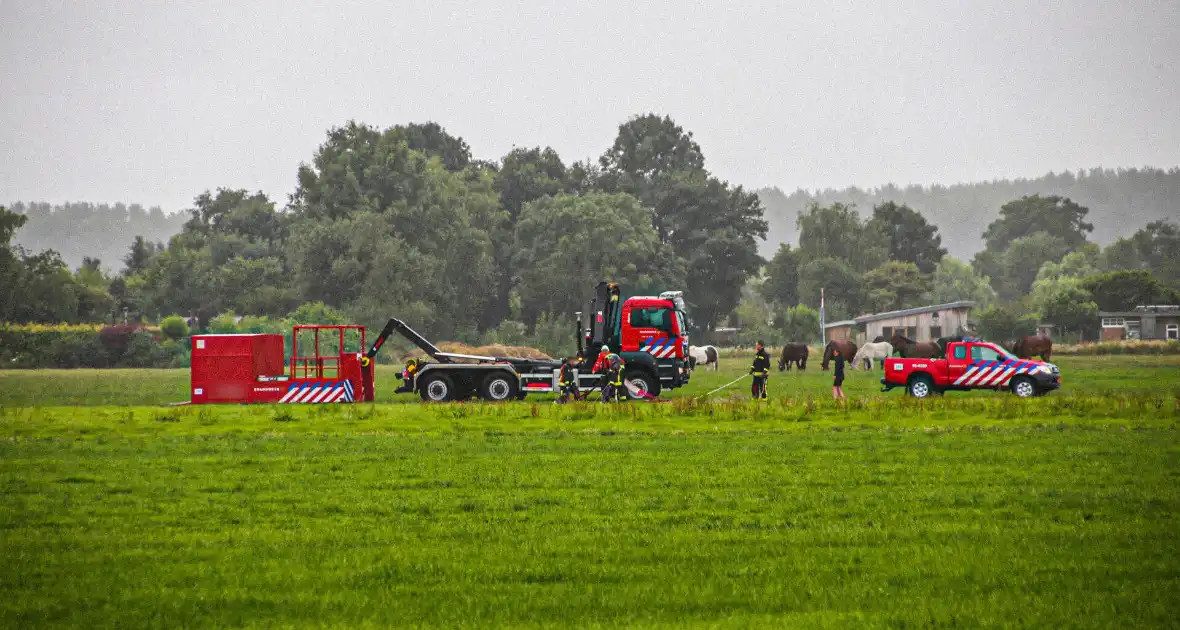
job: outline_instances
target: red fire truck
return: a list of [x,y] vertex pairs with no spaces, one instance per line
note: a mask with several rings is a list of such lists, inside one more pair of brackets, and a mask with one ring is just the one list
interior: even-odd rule
[[[373,401],[374,397],[374,359],[390,335],[396,332],[424,351],[433,361],[421,365],[411,389],[426,401],[443,402],[475,397],[491,401],[522,399],[529,393],[557,393],[560,361],[468,355],[444,352],[400,320],[392,317],[366,352],[365,329],[360,326],[294,326],[289,370],[284,361],[284,340],[281,334],[254,334],[196,335],[192,337],[191,402],[195,404],[214,403],[331,403]],[[579,388],[586,393],[600,385],[602,377],[591,370],[600,347],[606,345],[626,361],[625,376],[629,398],[647,398],[688,383],[687,357],[688,339],[684,301],[680,292],[666,292],[657,297],[634,297],[621,301],[618,284],[600,282],[590,306],[590,322],[583,329],[582,313],[578,313],[577,347],[584,360],[578,367]]]
[[1008,390],[1020,397],[1029,397],[1042,395],[1061,386],[1060,370],[1054,365],[1043,361],[1018,359],[999,345],[979,340],[971,339],[947,344],[945,358],[887,358],[884,365],[885,377],[881,379],[884,391],[902,387],[912,396],[922,398],[947,391],[961,391],[977,389]]

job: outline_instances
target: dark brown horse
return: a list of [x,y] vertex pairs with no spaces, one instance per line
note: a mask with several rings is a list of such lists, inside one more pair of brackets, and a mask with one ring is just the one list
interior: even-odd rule
[[945,355],[947,347],[950,343],[961,342],[968,337],[961,335],[954,336],[944,337],[938,339],[937,342],[942,350],[943,355]]
[[937,343],[933,342],[916,342],[902,335],[895,333],[890,340],[895,352],[899,353],[902,358],[940,358],[945,356],[943,351]]
[[806,362],[809,355],[809,349],[806,344],[796,343],[791,343],[784,346],[782,352],[778,367],[780,371],[789,370],[794,363],[803,372],[806,368]]
[[821,367],[822,371],[827,371],[829,362],[834,358],[833,350],[838,350],[846,362],[851,362],[856,355],[857,345],[853,342],[849,340],[835,340],[828,343],[825,348],[822,360]]
[[1052,340],[1048,338],[1039,336],[1027,336],[1017,340],[1012,349],[1013,353],[1020,359],[1027,359],[1039,356],[1042,361],[1048,362],[1052,354]]

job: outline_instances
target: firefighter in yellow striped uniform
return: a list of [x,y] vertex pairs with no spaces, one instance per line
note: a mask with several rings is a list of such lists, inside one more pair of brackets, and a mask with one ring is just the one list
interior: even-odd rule
[[767,399],[766,387],[769,374],[770,364],[770,359],[762,341],[758,341],[756,345],[756,351],[750,373],[753,377],[753,382],[751,391],[754,399]]

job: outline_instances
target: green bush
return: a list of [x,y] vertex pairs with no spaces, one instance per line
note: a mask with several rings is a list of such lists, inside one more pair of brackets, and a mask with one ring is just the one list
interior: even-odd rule
[[295,324],[344,324],[348,323],[345,316],[341,311],[326,305],[322,302],[317,301],[302,304],[294,311],[287,315],[287,320]]
[[92,333],[62,333],[49,340],[47,346],[44,350],[33,355],[37,361],[36,367],[78,368],[101,368],[110,366],[110,354],[103,344],[98,336]]
[[0,366],[11,369],[138,367],[166,368],[171,367],[187,367],[189,363],[189,346],[184,342],[156,339],[149,331],[133,326],[109,326],[100,330],[5,327],[0,326]]
[[160,330],[168,339],[175,340],[182,339],[189,336],[190,332],[189,327],[185,319],[178,315],[172,315],[163,319],[160,324]]
[[117,367],[128,368],[139,368],[162,367],[168,365],[171,361],[171,356],[161,343],[157,342],[151,334],[145,331],[137,331],[132,336],[125,350],[117,363]]
[[1112,355],[1180,355],[1180,341],[1127,341],[1088,343],[1071,345],[1067,344],[1055,345],[1053,350],[1054,354],[1063,355],[1095,356]]
[[220,334],[226,334],[238,332],[237,327],[236,316],[233,311],[228,311],[212,318],[209,322],[208,329],[211,333]]

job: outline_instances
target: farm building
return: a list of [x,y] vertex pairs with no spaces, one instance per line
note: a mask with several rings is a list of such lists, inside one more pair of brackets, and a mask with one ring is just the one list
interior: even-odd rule
[[1180,340],[1180,305],[1163,305],[1161,306],[1139,306],[1129,311],[1098,312],[1101,319],[1101,340],[1106,341],[1118,341],[1128,339],[1155,340]]
[[824,325],[826,339],[824,343],[832,341],[849,339],[856,340],[856,320],[845,320]]
[[968,316],[975,303],[971,301],[960,301],[951,303],[907,309],[858,317],[853,322],[858,326],[862,326],[864,331],[857,335],[855,340],[860,344],[878,337],[890,338],[896,331],[915,341],[932,341],[944,336],[957,334],[968,329]]

